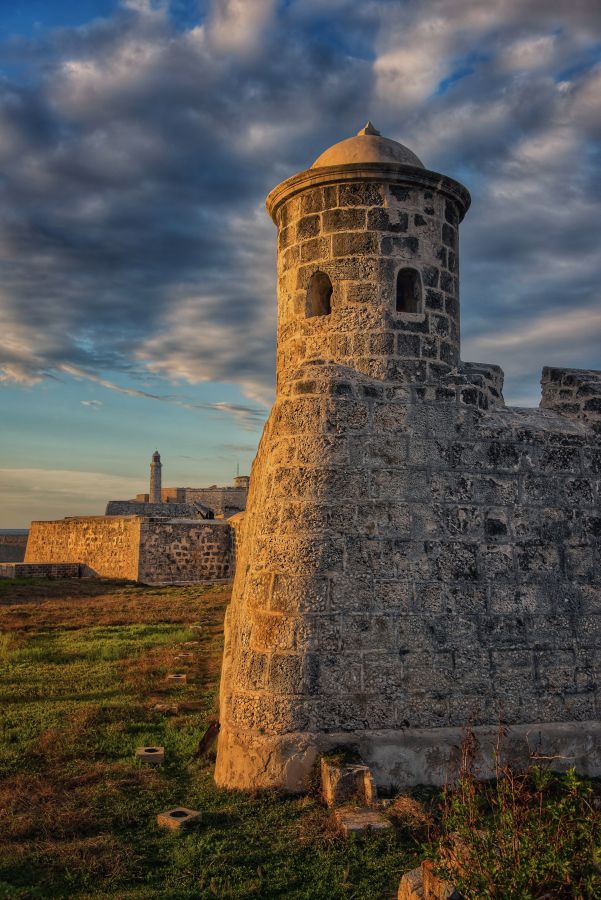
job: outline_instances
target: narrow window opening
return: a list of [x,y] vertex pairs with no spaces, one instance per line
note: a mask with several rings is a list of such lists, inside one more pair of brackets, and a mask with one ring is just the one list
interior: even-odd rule
[[396,284],[396,311],[400,313],[421,313],[422,297],[421,279],[418,271],[412,268],[403,268],[398,272]]
[[332,284],[329,277],[321,271],[318,271],[313,274],[309,283],[307,295],[307,317],[331,315],[331,298],[333,290]]

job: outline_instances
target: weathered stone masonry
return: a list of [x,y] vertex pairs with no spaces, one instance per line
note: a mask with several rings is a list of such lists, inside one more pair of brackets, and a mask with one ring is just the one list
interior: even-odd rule
[[154,583],[213,581],[231,577],[234,566],[234,553],[232,532],[228,522],[161,518],[139,516],[98,516],[94,517],[77,517],[54,521],[32,522],[25,560],[29,563],[82,563],[82,574]]
[[[232,600],[227,616],[216,780],[227,787],[304,789],[317,753],[342,742],[358,748],[380,783],[441,782],[468,723],[484,742],[494,740],[499,722],[507,723],[515,752],[534,749],[571,756],[582,771],[601,774],[600,680],[601,664],[601,445],[598,410],[601,373],[545,369],[543,409],[510,409],[503,404],[501,370],[495,366],[459,362],[458,225],[469,205],[469,194],[455,181],[424,169],[408,150],[368,132],[332,148],[311,169],[284,182],[267,199],[278,228],[278,328],[277,397],[255,459]],[[418,273],[416,311],[399,310],[398,272],[409,267]],[[315,301],[315,272],[329,276],[332,287]]]

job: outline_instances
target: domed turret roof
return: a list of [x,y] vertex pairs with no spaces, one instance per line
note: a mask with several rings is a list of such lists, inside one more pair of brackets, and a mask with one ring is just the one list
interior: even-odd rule
[[393,163],[415,167],[424,168],[423,164],[413,152],[399,142],[383,137],[369,121],[364,128],[359,131],[357,135],[338,142],[323,152],[313,164],[311,169],[333,166],[361,163]]

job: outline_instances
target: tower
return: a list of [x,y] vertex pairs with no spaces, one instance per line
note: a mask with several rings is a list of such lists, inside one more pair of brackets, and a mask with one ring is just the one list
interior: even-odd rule
[[460,360],[457,228],[469,205],[469,193],[453,179],[428,171],[408,148],[380,136],[369,123],[358,135],[331,147],[306,171],[289,178],[271,192],[266,204],[278,228],[278,333],[276,398],[252,467],[246,514],[241,530],[232,600],[226,614],[216,781],[225,787],[306,789],[318,754],[343,746],[359,751],[378,784],[444,783],[469,726],[481,750],[477,763],[484,778],[494,773],[494,754],[502,721],[514,762],[521,763],[533,752],[557,761],[568,758],[584,773],[601,775],[601,543],[601,438],[601,372],[544,368],[542,410],[505,407],[500,367]]
[[[277,394],[252,470],[244,530],[232,600],[227,613],[216,780],[224,786],[248,788],[275,786],[296,790],[305,785],[318,751],[387,729],[394,746],[410,714],[391,698],[404,678],[398,647],[399,617],[411,601],[410,558],[423,556],[423,537],[407,503],[412,491],[423,492],[423,471],[414,485],[407,483],[408,421],[413,408],[424,421],[429,412],[418,405],[459,364],[458,226],[471,202],[467,190],[454,180],[426,169],[412,151],[380,134],[369,122],[358,134],[327,149],[309,169],[286,180],[268,195],[267,208],[278,228]],[[421,551],[411,545],[410,536],[418,538]]]
[[149,503],[162,503],[161,486],[162,477],[161,474],[162,466],[159,452],[156,449],[151,458],[150,471],[150,480]]

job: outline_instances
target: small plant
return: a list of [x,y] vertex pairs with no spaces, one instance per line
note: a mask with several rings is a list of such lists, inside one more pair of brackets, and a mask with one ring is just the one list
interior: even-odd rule
[[455,785],[444,790],[442,795],[440,836],[434,852],[440,863],[436,867],[436,873],[450,881],[465,898],[519,898],[523,900],[538,898],[580,898],[586,900],[601,897],[601,815],[596,807],[593,783],[579,777],[572,768],[563,774],[553,773],[534,759],[524,772],[517,772],[497,755],[496,776],[492,782],[477,782],[473,769],[474,743],[471,735],[463,754],[460,776]]

